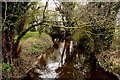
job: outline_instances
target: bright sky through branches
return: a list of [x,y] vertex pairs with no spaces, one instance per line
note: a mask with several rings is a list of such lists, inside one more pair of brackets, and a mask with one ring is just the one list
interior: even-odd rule
[[[56,3],[59,3],[60,0],[49,0],[49,1],[48,4],[48,9],[53,10],[55,10],[56,6],[55,2]],[[87,2],[85,1],[83,2],[78,2],[82,5],[86,5]],[[41,0],[42,3],[43,1],[44,5],[48,0]]]
[[[48,4],[48,9],[56,10],[55,9],[56,5],[55,5],[54,1],[57,2],[56,0],[49,0]],[[46,3],[48,0],[41,0],[41,2]]]

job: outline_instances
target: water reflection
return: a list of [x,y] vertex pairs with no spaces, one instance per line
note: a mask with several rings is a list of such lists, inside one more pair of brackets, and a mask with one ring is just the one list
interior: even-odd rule
[[[40,68],[36,70],[40,73],[39,77],[44,78],[57,78],[55,77],[59,74],[57,72],[56,74],[56,69],[61,66],[61,56],[64,49],[64,46],[65,42],[56,42],[54,47],[49,49],[49,50],[46,51],[46,53],[43,53],[46,55],[45,60],[46,61],[46,65],[44,69],[42,68],[43,69]],[[63,57],[63,63],[64,61],[65,57],[64,59]],[[40,66],[41,68],[41,65]]]
[[[79,58],[77,54],[76,56],[77,52],[75,53],[72,53],[76,51],[73,51],[73,41],[64,41],[62,42],[56,42],[55,46],[52,48],[46,51],[46,53],[43,53],[47,55],[45,59],[46,63],[46,65],[44,69],[42,68],[37,69],[37,70],[40,74],[39,77],[44,78],[54,78],[58,79],[69,78],[82,78],[80,77],[84,75],[81,74],[83,74],[80,70],[81,68],[80,61],[77,60],[81,60],[77,58]],[[66,58],[67,54],[65,53],[69,53],[69,55],[71,55],[68,59],[67,61]],[[74,58],[73,56],[74,56],[76,57]],[[76,54],[74,55],[72,54]],[[57,46],[59,47],[56,47]],[[75,59],[76,58],[78,59]]]
[[[79,46],[73,46],[74,43],[71,41],[65,41],[61,42],[55,42],[55,45],[51,48],[47,49],[45,52],[41,53],[40,57],[39,57],[37,62],[35,68],[33,68],[34,72],[40,75],[37,76],[37,78],[35,74],[34,78],[36,79],[23,79],[26,80],[37,80],[46,79],[48,78],[54,80],[52,79],[59,80],[67,80],[65,79],[74,80],[119,80],[113,73],[106,71],[101,67],[100,68],[99,64],[96,64],[97,60],[94,54],[92,53],[88,54],[88,53],[83,52],[84,47],[81,47],[83,46],[79,44]],[[31,77],[31,73],[29,71],[29,73]],[[29,75],[28,76],[29,78]]]

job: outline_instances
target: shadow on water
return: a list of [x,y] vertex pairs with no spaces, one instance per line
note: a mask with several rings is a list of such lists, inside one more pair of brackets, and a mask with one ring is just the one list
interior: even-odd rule
[[82,47],[76,48],[74,49],[75,46],[72,45],[75,44],[71,41],[67,41],[59,42],[57,41],[52,48],[50,48],[43,52],[41,54],[38,58],[38,61],[35,62],[35,64],[33,64],[33,68],[29,70],[29,71],[26,75],[21,77],[21,78],[14,80],[41,80],[48,79],[63,80],[69,79],[70,80],[120,80],[111,72],[105,71],[104,69],[99,66],[99,64],[96,64],[97,60],[95,57],[95,55],[89,54],[91,55],[87,60],[90,60],[86,62],[86,56],[87,55],[82,54]]

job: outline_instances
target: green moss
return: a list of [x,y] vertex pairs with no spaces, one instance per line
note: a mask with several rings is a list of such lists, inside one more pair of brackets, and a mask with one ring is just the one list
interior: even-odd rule
[[[27,32],[25,36],[23,36],[22,40],[25,40],[31,37],[35,38],[39,38],[39,32],[34,32],[28,31],[30,32]],[[18,36],[16,36],[15,38],[16,40]]]

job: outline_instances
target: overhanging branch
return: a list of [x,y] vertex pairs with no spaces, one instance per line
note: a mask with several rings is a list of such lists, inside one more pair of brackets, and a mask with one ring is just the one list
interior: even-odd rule
[[41,25],[45,22],[45,16],[46,18],[45,14],[48,4],[48,2],[49,0],[46,2],[46,4],[44,8],[43,14],[43,18],[41,22],[37,24],[35,24],[25,30],[19,35],[18,35],[16,43],[20,41],[20,40],[28,31],[36,26]]

